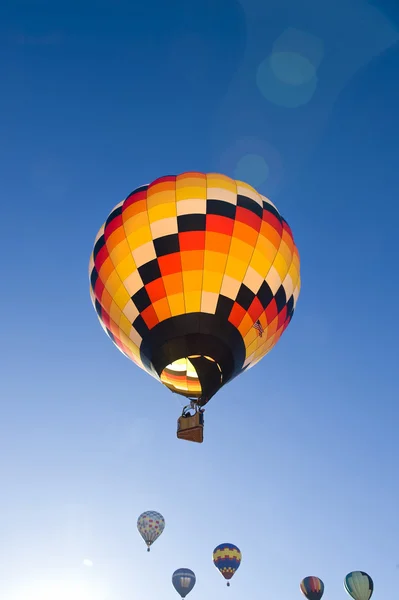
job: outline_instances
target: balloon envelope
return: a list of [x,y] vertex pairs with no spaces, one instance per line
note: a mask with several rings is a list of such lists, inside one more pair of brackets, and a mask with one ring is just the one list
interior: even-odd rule
[[155,511],[146,511],[139,516],[137,523],[137,527],[140,534],[149,548],[156,540],[162,533],[165,527],[165,521],[163,516],[159,513]]
[[322,580],[315,576],[308,576],[303,579],[300,584],[300,588],[305,597],[309,600],[321,600],[324,592],[324,584]]
[[175,176],[166,176],[138,188],[113,209],[98,233],[89,265],[91,298],[103,329],[122,353],[172,391],[204,404],[226,383],[261,360],[275,345],[291,321],[300,289],[300,260],[291,230],[272,202],[249,185],[222,175],[188,172]]
[[374,587],[373,581],[370,576],[366,573],[362,571],[355,571],[348,574],[345,578],[344,583],[344,587],[348,594],[355,600],[369,600],[373,593]]
[[185,598],[187,594],[191,592],[196,582],[196,577],[193,571],[186,568],[182,568],[175,571],[172,576],[172,583],[176,590],[182,598]]
[[226,580],[231,579],[239,567],[241,562],[242,556],[240,551],[236,545],[225,543],[216,547],[213,553],[213,561],[215,565]]

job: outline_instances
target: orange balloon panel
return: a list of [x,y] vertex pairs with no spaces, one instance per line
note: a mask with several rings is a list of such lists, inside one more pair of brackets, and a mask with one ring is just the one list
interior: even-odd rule
[[91,297],[104,330],[126,356],[177,393],[199,399],[204,403],[223,385],[245,369],[254,365],[275,345],[292,318],[300,288],[300,261],[290,228],[272,203],[250,186],[222,175],[193,172],[159,178],[150,184],[136,189],[121,203],[115,207],[98,233],[90,263]]

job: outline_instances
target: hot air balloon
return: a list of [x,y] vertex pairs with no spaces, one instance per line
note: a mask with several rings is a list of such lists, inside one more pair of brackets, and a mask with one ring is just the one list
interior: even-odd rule
[[344,582],[344,587],[348,594],[355,600],[369,600],[373,594],[374,586],[373,581],[370,576],[366,573],[362,571],[355,571],[346,575]]
[[165,521],[163,516],[159,513],[155,511],[146,511],[139,516],[137,523],[137,527],[140,534],[144,540],[147,545],[147,551],[150,552],[150,547],[158,538],[162,533],[165,527]]
[[227,383],[259,362],[276,344],[292,319],[300,289],[300,260],[291,230],[272,202],[249,185],[215,173],[188,172],[175,176],[165,176],[136,189],[113,209],[97,235],[89,266],[91,298],[103,329],[122,353],[173,392],[187,398],[189,403],[179,420],[178,438],[202,442],[203,414],[199,410]]
[[184,567],[173,572],[172,581],[174,587],[181,597],[181,598],[185,598],[192,590],[196,582],[196,577],[193,571]]
[[[216,547],[213,553],[213,562],[225,579],[230,580],[239,567],[241,562],[242,556],[240,551],[236,545],[225,543]],[[227,586],[230,586],[229,581],[227,581]]]
[[317,577],[313,576],[308,576],[303,579],[300,584],[300,588],[305,597],[309,600],[321,600],[324,592],[324,584],[322,580]]

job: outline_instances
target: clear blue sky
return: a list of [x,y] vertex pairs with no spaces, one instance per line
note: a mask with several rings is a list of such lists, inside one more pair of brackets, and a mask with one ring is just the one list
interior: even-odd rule
[[[375,579],[375,598],[391,598],[399,586],[398,373],[398,299],[399,8],[389,1],[369,3],[362,0],[257,0],[89,1],[23,2],[16,0],[2,4],[0,22],[0,135],[2,287],[0,462],[0,597],[9,600],[79,600],[77,586],[87,585],[84,600],[176,599],[171,573],[180,566],[194,569],[198,582],[189,598],[300,598],[299,581],[307,574],[324,579],[327,599],[344,599],[343,578],[351,570],[364,569]],[[294,319],[275,349],[261,363],[222,390],[207,408],[204,445],[192,445],[175,439],[175,426],[181,403],[163,387],[123,357],[103,333],[89,299],[87,265],[95,235],[111,209],[135,187],[162,175],[187,170],[218,171],[247,180],[274,201],[292,228],[301,254],[303,286]],[[240,546],[244,558],[229,590],[212,563],[212,548],[225,540]],[[136,530],[137,515],[148,508],[161,511],[166,519],[166,530],[149,556]],[[92,568],[81,565],[85,558],[93,561]]]

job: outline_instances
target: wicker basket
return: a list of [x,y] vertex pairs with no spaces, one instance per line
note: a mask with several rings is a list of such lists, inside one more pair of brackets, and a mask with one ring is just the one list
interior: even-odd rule
[[194,442],[201,443],[203,442],[203,435],[204,421],[203,414],[198,411],[195,415],[191,416],[181,416],[178,420],[178,425],[177,436],[179,439],[183,439]]

